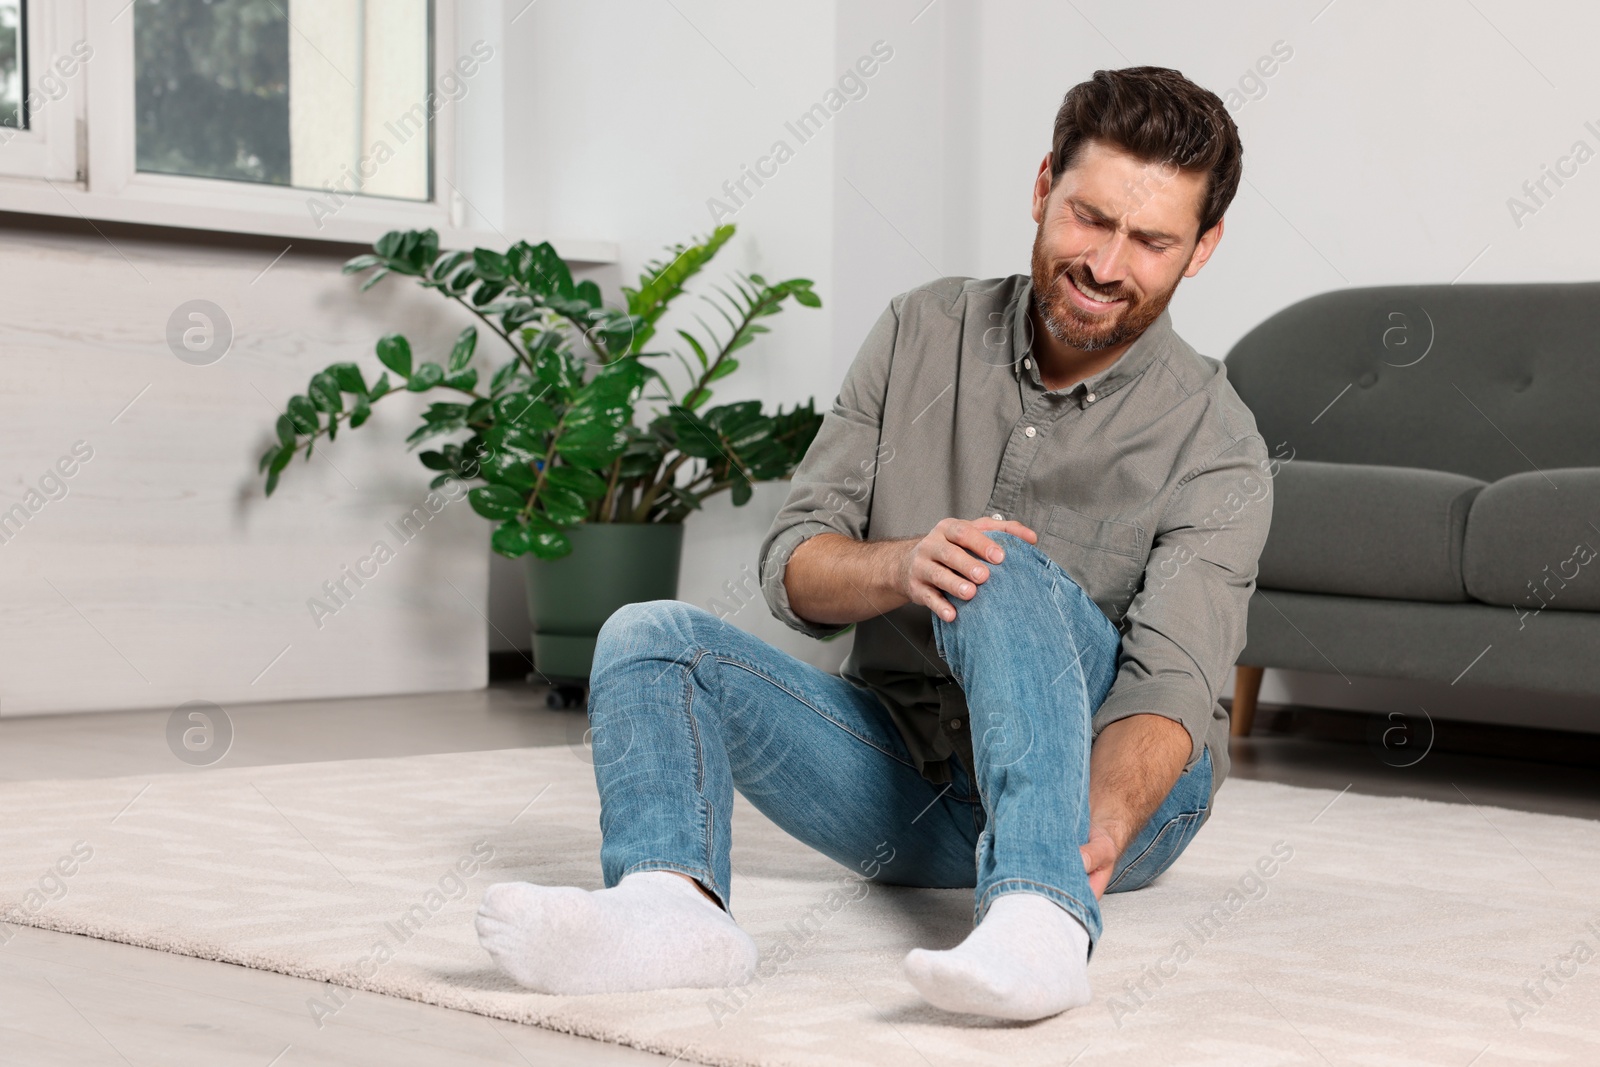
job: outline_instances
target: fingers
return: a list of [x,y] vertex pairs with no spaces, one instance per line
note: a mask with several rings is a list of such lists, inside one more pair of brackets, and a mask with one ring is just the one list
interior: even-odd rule
[[1032,544],[1037,542],[1037,534],[1030,528],[1019,522],[1012,520],[998,520],[987,517],[981,517],[970,522],[980,530],[994,530],[1013,534]]
[[1003,562],[1004,548],[988,536],[986,531],[1001,531],[1011,533],[1031,543],[1037,542],[1037,534],[1019,522],[986,518],[971,520],[949,518],[940,522],[918,546],[910,570],[912,600],[930,608],[946,621],[953,621],[957,613],[950,599],[969,600],[976,595],[977,587],[990,576],[990,566]]

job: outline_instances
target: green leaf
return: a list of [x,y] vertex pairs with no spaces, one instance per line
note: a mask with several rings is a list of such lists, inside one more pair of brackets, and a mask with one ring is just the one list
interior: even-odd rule
[[292,420],[286,415],[280,415],[276,422],[276,432],[280,443],[287,446],[294,446],[296,442],[296,428]]
[[542,458],[547,447],[543,438],[514,423],[500,423],[491,428],[485,435],[485,441],[489,448],[497,452],[505,452],[523,463],[529,463],[538,458]]
[[547,559],[559,558],[570,553],[572,549],[570,539],[547,519],[537,513],[529,515],[529,525],[532,531],[532,546],[534,554],[540,558]]
[[629,436],[621,427],[614,428],[603,424],[595,424],[570,432],[565,432],[558,437],[555,445],[557,453],[572,465],[596,469],[607,466],[617,458],[629,444]]
[[457,271],[460,266],[471,258],[470,253],[463,251],[456,251],[434,264],[430,272],[433,279],[440,282],[447,280]]
[[382,337],[377,344],[377,355],[383,365],[403,377],[409,378],[412,373],[412,351],[408,341],[402,334],[394,333]]
[[492,451],[482,458],[474,475],[494,484],[508,487],[524,494],[531,491],[536,482],[536,474],[529,462],[507,451]]
[[367,402],[367,398],[358,392],[354,403],[350,405],[350,426],[352,430],[372,417],[372,405]]
[[796,288],[792,294],[797,302],[807,307],[817,308],[822,306],[822,302],[820,298],[808,288]]
[[599,310],[602,305],[602,295],[598,284],[592,280],[584,280],[576,284],[575,291],[577,297],[587,303],[590,307]]
[[468,326],[461,333],[456,341],[449,359],[448,368],[451,372],[459,371],[466,367],[474,353],[478,337],[476,326]]
[[444,378],[444,370],[441,365],[431,362],[424,362],[414,370],[407,384],[407,389],[414,392],[421,392],[440,384]]
[[708,383],[716,381],[734,372],[739,366],[739,361],[725,357],[710,374],[706,379]]
[[524,497],[512,489],[498,484],[474,488],[468,492],[469,504],[475,512],[488,519],[497,520],[512,518],[521,512],[525,503]]
[[436,451],[425,451],[419,454],[420,461],[426,468],[441,471],[451,471],[451,466],[445,455]]
[[533,551],[533,532],[527,524],[517,519],[508,519],[500,524],[493,532],[491,538],[491,545],[494,551],[509,558],[519,558]]
[[510,387],[511,380],[517,374],[520,363],[516,360],[512,360],[499,368],[492,376],[490,386],[491,396],[497,396]]
[[731,500],[734,506],[743,506],[751,499],[753,492],[750,482],[741,474],[736,474],[730,489]]
[[480,277],[489,282],[504,282],[509,275],[509,267],[506,256],[485,248],[476,248],[473,253],[474,267]]
[[399,251],[406,235],[406,231],[389,231],[375,242],[374,248],[378,255],[386,259],[394,257]]
[[478,372],[476,368],[469,368],[447,376],[444,380],[444,385],[465,392],[472,392],[477,382]]
[[684,406],[673,405],[669,408],[668,424],[675,437],[675,442],[679,450],[692,457],[711,459],[720,458],[723,453],[716,429]]
[[587,516],[587,504],[583,497],[573,490],[553,485],[547,482],[541,489],[538,499],[538,504],[551,521],[559,525],[574,525],[582,522]]
[[695,353],[703,369],[709,366],[709,357],[699,341],[691,334],[681,328],[678,332],[683,339],[687,341]]
[[383,372],[369,391],[368,396],[371,400],[377,400],[391,391],[391,385],[389,381],[387,372]]
[[494,401],[494,412],[497,420],[516,424],[529,431],[544,432],[554,429],[558,421],[558,417],[550,405],[526,392],[504,394]]
[[291,446],[285,445],[278,449],[268,468],[268,474],[265,489],[265,495],[270,497],[277,485],[280,474],[290,461],[295,453],[295,449]]
[[360,369],[355,363],[343,362],[330,365],[326,370],[334,379],[340,389],[346,392],[358,395],[366,395],[367,389]]
[[629,311],[643,317],[645,324],[635,341],[635,348],[642,346],[653,332],[655,323],[664,312],[671,300],[681,293],[683,284],[702,269],[735,232],[735,225],[727,224],[716,228],[704,242],[686,248],[680,245],[669,248],[670,259],[647,264],[647,273],[641,275],[641,287],[637,290],[624,289]]
[[286,405],[286,414],[296,431],[301,434],[315,434],[320,427],[318,410],[309,397],[297,395],[290,398]]
[[360,287],[360,292],[366,292],[390,273],[390,268],[384,266],[372,274]]
[[308,393],[313,403],[319,410],[332,414],[342,412],[343,406],[339,385],[332,375],[324,371],[313,375],[308,386]]
[[507,258],[512,276],[527,289],[540,295],[570,300],[577,296],[569,268],[547,241],[531,247],[527,242],[519,242],[508,250]]
[[607,480],[592,471],[570,466],[553,466],[546,471],[546,484],[552,486],[567,490],[584,499],[597,500],[603,498],[607,489]]

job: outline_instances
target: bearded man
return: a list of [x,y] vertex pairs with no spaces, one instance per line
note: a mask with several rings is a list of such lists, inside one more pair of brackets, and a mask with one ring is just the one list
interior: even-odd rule
[[588,710],[601,808],[603,891],[506,883],[487,889],[478,922],[480,940],[504,971],[527,987],[554,994],[739,984],[755,973],[757,948],[730,912],[730,817],[735,789],[785,831],[873,882],[974,890],[974,929],[956,947],[913,949],[903,961],[907,980],[932,1004],[951,1011],[1026,1021],[1089,1002],[1088,962],[1102,931],[1100,896],[1145,887],[1177,859],[1205,822],[1228,767],[1228,718],[1217,697],[1245,641],[1247,608],[1271,516],[1267,447],[1219,361],[1198,354],[1175,334],[1167,307],[1178,284],[1210,261],[1243,170],[1239,134],[1221,99],[1168,68],[1099,71],[1066,93],[1030,194],[1036,229],[1030,273],[990,279],[943,277],[895,297],[866,338],[760,549],[761,588],[775,616],[818,639],[857,625],[840,677],[810,666],[691,604],[658,600],[618,610],[599,635]]

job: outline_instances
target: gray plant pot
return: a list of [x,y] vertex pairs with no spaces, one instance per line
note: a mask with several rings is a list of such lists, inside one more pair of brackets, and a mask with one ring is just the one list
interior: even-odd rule
[[556,682],[586,682],[591,669],[597,634],[607,619],[624,604],[677,597],[683,534],[682,523],[588,523],[564,530],[574,545],[570,555],[547,561],[528,554],[525,558],[526,589],[536,670]]

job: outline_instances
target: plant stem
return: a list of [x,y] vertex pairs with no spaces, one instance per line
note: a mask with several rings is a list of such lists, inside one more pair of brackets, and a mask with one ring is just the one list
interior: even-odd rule
[[681,452],[666,465],[659,478],[645,491],[633,513],[630,522],[647,522],[650,509],[665,486],[671,482],[678,468],[691,457]]

